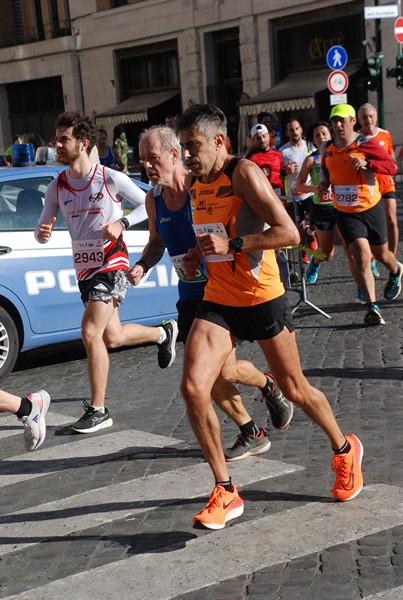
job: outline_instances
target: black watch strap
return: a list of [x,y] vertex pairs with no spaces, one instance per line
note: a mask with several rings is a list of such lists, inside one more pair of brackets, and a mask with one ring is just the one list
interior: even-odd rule
[[240,237],[235,237],[229,240],[229,248],[233,250],[235,254],[240,254],[244,243],[244,240]]
[[128,229],[130,225],[129,220],[125,217],[123,217],[119,219],[124,229]]

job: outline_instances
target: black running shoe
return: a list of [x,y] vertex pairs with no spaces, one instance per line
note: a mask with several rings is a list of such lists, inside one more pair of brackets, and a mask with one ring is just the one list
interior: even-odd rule
[[84,401],[83,403],[85,411],[84,415],[76,422],[68,427],[75,432],[88,434],[89,433],[93,433],[103,428],[111,427],[113,423],[108,409],[106,406],[104,414]]
[[269,412],[273,426],[277,429],[285,429],[289,424],[293,416],[293,404],[284,397],[273,376],[269,373],[265,373],[267,380],[267,384],[261,391],[266,403],[267,408]]
[[161,324],[166,333],[166,340],[159,344],[158,357],[158,363],[161,369],[167,368],[171,366],[175,360],[176,356],[176,349],[175,345],[178,334],[178,326],[176,320],[171,319],[163,322]]

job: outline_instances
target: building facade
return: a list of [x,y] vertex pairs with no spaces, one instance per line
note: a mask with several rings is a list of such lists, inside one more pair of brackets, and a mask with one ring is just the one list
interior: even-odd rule
[[[333,45],[342,45],[348,52],[348,63],[345,70],[349,76],[348,101],[356,106],[368,100],[377,106],[377,93],[368,91],[360,71],[365,56],[375,49],[375,20],[364,20],[364,6],[373,4],[373,0],[333,1],[321,0],[301,3],[295,0],[127,0],[2,0],[2,18],[0,22],[0,150],[9,145],[13,134],[34,131],[47,140],[52,137],[54,117],[63,110],[80,110],[95,117],[98,125],[106,129],[111,142],[113,128],[120,123],[124,126],[130,143],[136,148],[138,132],[149,125],[164,122],[166,117],[179,113],[194,101],[218,104],[227,115],[233,150],[243,151],[248,128],[262,110],[276,113],[281,124],[292,114],[301,119],[305,127],[318,118],[328,119],[330,106],[327,78],[330,72],[326,62],[327,50]],[[384,76],[384,123],[397,143],[403,142],[403,125],[400,116],[403,100],[403,92]],[[398,46],[393,35],[393,19],[383,19],[382,24],[382,48],[385,65],[394,65]]]

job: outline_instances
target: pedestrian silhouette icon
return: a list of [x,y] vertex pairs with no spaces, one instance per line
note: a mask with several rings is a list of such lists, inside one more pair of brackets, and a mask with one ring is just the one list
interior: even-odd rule
[[326,58],[328,67],[333,70],[342,70],[346,66],[348,58],[346,50],[341,46],[333,46],[328,50]]

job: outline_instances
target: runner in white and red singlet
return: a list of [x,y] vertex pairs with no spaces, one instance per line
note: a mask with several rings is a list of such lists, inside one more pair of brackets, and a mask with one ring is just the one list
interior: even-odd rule
[[[87,352],[89,376],[91,391],[91,403],[84,402],[85,414],[70,428],[79,433],[90,433],[112,425],[109,409],[105,405],[105,398],[109,368],[108,348],[147,343],[159,344],[158,361],[161,368],[168,368],[175,360],[175,343],[178,331],[176,321],[172,320],[162,323],[160,327],[148,327],[133,323],[122,325],[119,318],[118,307],[124,300],[129,284],[126,275],[129,264],[128,251],[123,238],[123,230],[147,218],[144,203],[145,194],[126,175],[92,163],[89,154],[96,141],[96,128],[89,118],[82,116],[78,111],[60,114],[56,122],[56,146],[58,161],[69,166],[47,188],[44,207],[35,234],[37,240],[42,243],[49,241],[59,209],[69,229],[72,241],[74,264],[82,300],[85,306],[82,322],[82,337]],[[135,206],[132,212],[123,217],[121,202],[125,199]]]

